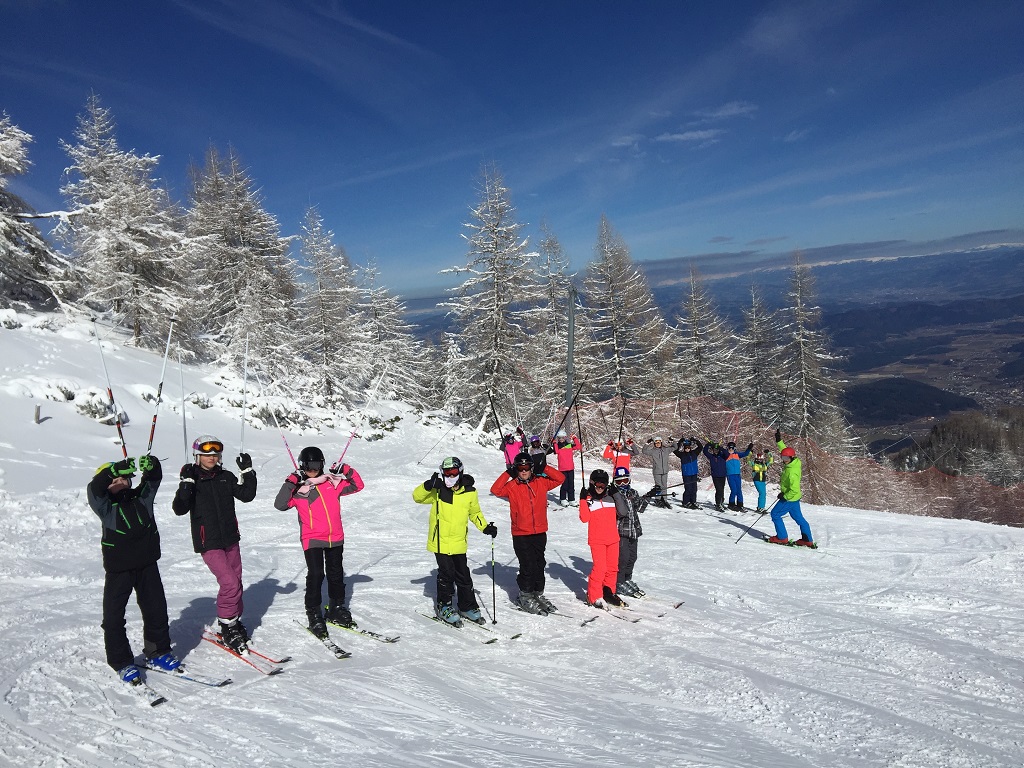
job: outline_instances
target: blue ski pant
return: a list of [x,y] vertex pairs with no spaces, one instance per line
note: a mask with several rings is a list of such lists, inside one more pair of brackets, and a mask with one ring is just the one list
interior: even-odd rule
[[728,474],[727,479],[730,489],[729,504],[743,505],[742,484],[741,474]]
[[684,504],[697,504],[698,475],[683,475],[684,492],[682,500]]
[[781,539],[789,539],[788,532],[782,519],[788,514],[796,522],[800,529],[803,538],[808,541],[813,541],[811,530],[809,525],[803,517],[799,500],[793,501],[780,500],[776,503],[771,512],[771,518],[775,526],[777,537]]
[[766,488],[767,484],[766,481],[762,481],[754,480],[753,482],[758,494],[758,498],[757,507],[762,510],[766,508]]

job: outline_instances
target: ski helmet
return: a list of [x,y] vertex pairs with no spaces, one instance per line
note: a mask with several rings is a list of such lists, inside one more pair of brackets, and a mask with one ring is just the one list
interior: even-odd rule
[[600,483],[607,486],[609,481],[609,476],[606,470],[602,469],[594,469],[590,476],[590,483],[593,484]]
[[736,446],[735,442],[729,441],[731,442],[728,442],[726,447],[731,450],[736,448]]
[[446,457],[441,463],[439,467],[441,474],[447,477],[457,477],[461,475],[463,471],[463,462],[457,457]]
[[535,443],[539,444],[541,440],[539,435],[534,434],[529,437],[529,440],[531,444]]
[[630,473],[629,469],[623,466],[619,466],[614,469],[613,477],[615,483],[625,485],[630,482]]
[[210,435],[202,435],[193,442],[192,451],[195,456],[206,455],[222,455],[224,450],[224,446],[222,441],[215,437]]
[[655,436],[652,438],[652,442],[656,443],[660,443],[663,442],[662,438],[659,436]]
[[795,458],[796,454],[795,450],[791,447],[786,447],[781,450],[780,455],[783,457]]
[[317,447],[304,447],[299,453],[298,462],[299,469],[303,471],[312,471],[321,472],[325,465],[325,458],[323,452]]
[[560,437],[562,438],[567,437],[567,433],[564,429],[560,429],[555,432],[555,437]]
[[517,471],[517,472],[525,468],[533,469],[533,462],[531,456],[525,452],[520,452],[515,457],[513,461],[513,469]]

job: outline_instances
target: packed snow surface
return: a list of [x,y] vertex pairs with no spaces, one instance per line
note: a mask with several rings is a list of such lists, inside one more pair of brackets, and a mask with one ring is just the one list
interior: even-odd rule
[[[551,508],[546,593],[568,616],[534,617],[512,609],[517,563],[511,547],[507,504],[486,491],[503,467],[498,451],[475,440],[471,429],[393,402],[371,403],[316,434],[283,433],[292,451],[316,444],[333,460],[358,426],[346,459],[361,472],[367,489],[343,500],[346,572],[352,612],[361,627],[402,637],[390,645],[335,629],[331,636],[354,656],[338,661],[300,627],[305,570],[294,514],[277,512],[271,502],[292,464],[278,430],[240,419],[240,382],[211,370],[169,363],[153,448],[168,472],[156,506],[164,545],[161,565],[176,652],[195,673],[231,676],[233,683],[217,690],[151,673],[148,679],[169,701],[152,709],[127,692],[105,664],[100,624],[102,584],[98,521],[86,503],[85,486],[98,464],[121,457],[114,429],[76,411],[76,404],[107,388],[91,328],[21,316],[22,328],[0,328],[0,517],[0,762],[14,766],[532,766],[877,766],[911,768],[1024,765],[1023,531],[977,523],[804,505],[819,551],[765,545],[771,524],[750,514],[647,509],[634,579],[649,592],[623,620],[587,607],[581,602],[591,558],[576,508]],[[169,509],[178,468],[185,459],[181,378],[184,383],[187,440],[208,432],[226,441],[230,466],[242,440],[259,473],[256,501],[239,507],[245,588],[245,621],[257,645],[292,656],[283,673],[268,678],[199,638],[214,616],[215,581],[191,546],[188,522]],[[471,529],[469,560],[491,634],[478,627],[451,630],[417,614],[431,610],[436,565],[425,547],[428,507],[412,503],[411,492],[448,455],[459,455],[477,480],[485,515],[498,525],[492,583],[491,540]],[[115,397],[130,418],[124,433],[131,455],[145,453],[161,369],[160,355],[125,347],[110,333],[103,348]],[[141,622],[136,605],[128,604],[129,638],[141,653]],[[651,474],[638,469],[635,484],[646,492]],[[367,426],[370,415],[381,425],[398,416],[392,431]],[[586,473],[601,464],[587,456]],[[595,446],[609,436],[585,436]]]

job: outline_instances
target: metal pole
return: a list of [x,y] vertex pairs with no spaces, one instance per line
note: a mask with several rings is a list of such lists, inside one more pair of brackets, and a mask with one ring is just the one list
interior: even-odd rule
[[571,284],[568,289],[569,299],[567,352],[566,371],[566,407],[571,409],[573,396],[574,360],[574,341],[575,319],[575,309],[577,292]]

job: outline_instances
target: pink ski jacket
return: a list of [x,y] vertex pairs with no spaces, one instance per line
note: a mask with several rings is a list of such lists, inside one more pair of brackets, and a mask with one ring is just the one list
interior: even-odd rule
[[361,491],[365,486],[357,470],[350,468],[347,475],[325,474],[306,480],[294,490],[294,494],[285,502],[284,497],[294,486],[286,481],[274,504],[279,510],[294,508],[297,512],[303,549],[316,548],[328,548],[343,542],[344,534],[341,516],[340,497]]

